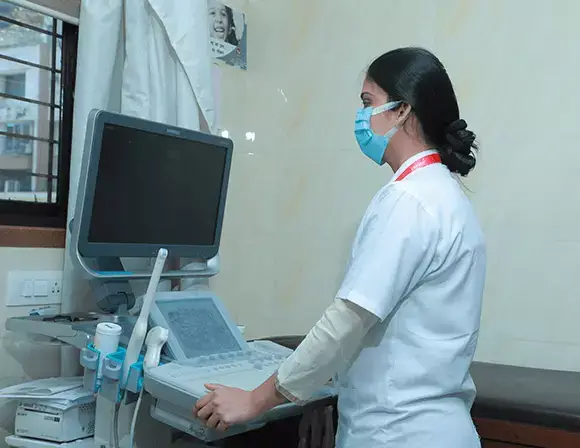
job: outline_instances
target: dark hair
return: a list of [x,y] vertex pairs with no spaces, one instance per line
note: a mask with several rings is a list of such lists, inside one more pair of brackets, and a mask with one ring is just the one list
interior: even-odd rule
[[232,45],[236,46],[240,45],[236,35],[235,24],[233,15],[233,11],[229,6],[224,5],[226,13],[228,19],[229,27],[228,34],[225,39],[226,42]]
[[389,52],[376,59],[370,66],[367,73],[367,78],[375,83],[387,93],[390,101],[400,101],[409,105],[420,125],[424,137],[427,143],[434,146],[439,152],[443,162],[451,172],[466,176],[476,165],[475,151],[478,147],[475,141],[475,134],[468,129],[465,121],[460,119],[458,103],[451,81],[442,63],[429,51],[419,48],[401,48]]

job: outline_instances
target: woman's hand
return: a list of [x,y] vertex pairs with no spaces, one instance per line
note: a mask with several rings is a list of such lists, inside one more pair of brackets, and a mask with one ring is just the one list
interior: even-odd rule
[[205,386],[210,392],[199,400],[195,405],[194,414],[208,427],[223,431],[227,430],[230,426],[245,423],[254,419],[260,415],[260,407],[254,393],[235,388],[218,385],[209,384]]

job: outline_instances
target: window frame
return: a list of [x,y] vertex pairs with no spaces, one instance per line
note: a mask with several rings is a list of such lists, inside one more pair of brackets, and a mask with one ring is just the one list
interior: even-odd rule
[[[66,229],[70,174],[70,166],[73,124],[74,96],[78,42],[78,26],[64,22],[62,22],[62,47],[61,80],[60,89],[56,89],[58,94],[62,93],[58,156],[57,187],[57,197],[55,203],[40,203],[0,199],[0,226],[35,227],[39,228],[60,229]],[[28,28],[36,29],[29,25],[9,19],[9,21]],[[50,160],[48,174],[52,173],[52,163]],[[49,177],[49,184],[53,182],[53,178]],[[38,30],[46,34],[46,30]],[[57,33],[56,28],[53,33]]]

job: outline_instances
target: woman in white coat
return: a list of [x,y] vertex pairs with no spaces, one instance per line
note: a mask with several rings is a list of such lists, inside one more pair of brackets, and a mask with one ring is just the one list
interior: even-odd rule
[[355,122],[355,136],[363,153],[378,165],[389,164],[395,174],[373,199],[362,220],[355,240],[347,273],[334,301],[294,353],[285,361],[276,374],[256,390],[249,392],[217,385],[208,385],[209,393],[198,402],[194,411],[208,426],[220,429],[252,419],[286,400],[301,403],[338,372],[339,395],[338,404],[339,420],[337,447],[442,448],[474,448],[481,445],[469,415],[476,391],[469,372],[477,342],[486,265],[485,243],[477,218],[455,175],[466,176],[475,166],[475,136],[461,118],[452,84],[442,63],[430,52],[417,48],[403,48],[386,53],[374,61],[368,69],[361,96],[363,107],[358,111]]

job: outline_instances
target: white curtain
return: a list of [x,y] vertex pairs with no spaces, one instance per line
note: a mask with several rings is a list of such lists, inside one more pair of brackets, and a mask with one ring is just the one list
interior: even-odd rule
[[[68,222],[73,218],[84,146],[86,123],[89,112],[95,108],[108,110],[196,130],[202,125],[214,130],[214,107],[206,0],[83,0],[81,4],[71,163]],[[86,283],[73,268],[67,247],[65,259],[62,312],[83,311],[94,307],[94,301]],[[77,353],[63,348],[62,375],[73,374],[78,365]],[[70,244],[70,235],[68,231],[67,246]]]

